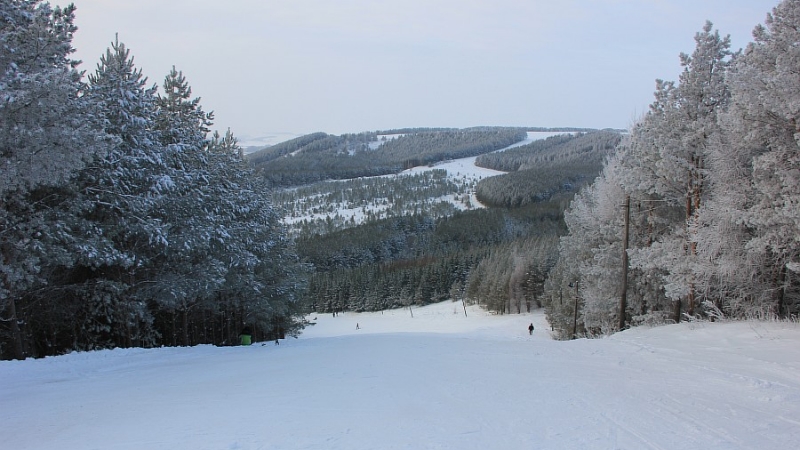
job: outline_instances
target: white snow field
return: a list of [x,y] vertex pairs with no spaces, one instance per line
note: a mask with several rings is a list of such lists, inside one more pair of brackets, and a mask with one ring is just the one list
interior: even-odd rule
[[[447,302],[413,310],[413,319],[408,309],[364,314],[320,315],[301,337],[263,346],[124,349],[79,353],[36,360],[0,362],[0,449],[347,449],[796,449],[800,443],[800,325],[793,323],[728,322],[683,324],[630,330],[605,339],[560,342],[551,340],[542,313],[494,316],[470,306],[466,318],[460,303]],[[530,321],[537,327],[531,337],[526,330]]]

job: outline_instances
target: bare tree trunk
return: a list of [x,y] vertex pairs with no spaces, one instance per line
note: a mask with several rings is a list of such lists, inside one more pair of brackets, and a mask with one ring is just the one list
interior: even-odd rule
[[176,320],[176,314],[177,314],[175,310],[172,310],[171,315],[170,313],[171,319],[171,333],[172,337],[171,342],[171,346],[177,346],[177,341]]
[[778,291],[778,295],[777,312],[778,317],[782,319],[786,317],[785,310],[785,304],[786,282],[786,264],[783,264],[779,276],[779,282],[778,284],[780,288]]
[[[25,354],[23,348],[23,341],[22,332],[20,328],[16,302],[12,292],[8,302],[8,307],[10,315],[9,319],[10,323],[12,341],[13,353],[14,358],[20,360],[25,359]],[[10,288],[10,284],[5,274],[0,274],[2,277],[2,285]],[[0,253],[0,258],[2,258],[2,263],[6,264],[6,255],[4,251]]]
[[[700,156],[692,156],[691,161],[693,165],[693,170],[690,174],[689,181],[689,189],[687,195],[687,215],[686,230],[688,243],[688,254],[693,260],[697,254],[697,242],[692,237],[690,227],[692,219],[696,214],[700,207],[701,202],[702,180],[702,160]],[[690,276],[687,312],[690,316],[694,315],[696,299],[696,290],[693,272]]]
[[21,360],[26,358],[23,350],[23,342],[21,329],[19,325],[15,299],[11,296],[9,303],[11,331],[13,343],[14,358]]
[[185,304],[182,313],[182,346],[189,346],[188,329],[188,308]]

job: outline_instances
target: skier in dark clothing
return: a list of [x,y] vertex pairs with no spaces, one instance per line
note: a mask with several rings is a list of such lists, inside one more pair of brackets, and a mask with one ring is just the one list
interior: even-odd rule
[[532,323],[531,323],[528,328],[529,333],[531,336],[534,329],[534,327]]

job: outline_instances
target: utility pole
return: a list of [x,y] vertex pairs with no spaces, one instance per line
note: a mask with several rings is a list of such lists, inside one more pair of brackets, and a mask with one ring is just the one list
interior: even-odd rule
[[625,210],[624,233],[623,239],[622,268],[622,285],[619,312],[619,331],[622,331],[625,327],[626,318],[627,298],[628,260],[627,250],[629,243],[630,211],[630,195],[627,195],[625,202]]
[[[575,285],[575,297],[574,310],[573,327],[572,340],[576,339],[577,326],[578,306],[579,282],[579,280],[576,280]],[[574,283],[570,283],[569,286],[572,287]]]

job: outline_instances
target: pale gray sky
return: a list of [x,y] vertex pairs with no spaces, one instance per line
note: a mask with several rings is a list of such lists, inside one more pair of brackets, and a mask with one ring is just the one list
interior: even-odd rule
[[405,127],[466,127],[479,125],[604,127],[626,128],[642,115],[652,101],[656,78],[677,80],[680,70],[678,53],[694,51],[694,37],[708,18],[723,35],[730,34],[734,50],[752,41],[751,32],[780,1],[774,0],[191,0],[71,0],[77,5],[77,31],[74,42],[83,70],[92,71],[117,32],[150,82],[160,84],[173,65],[183,72],[205,109],[216,112],[215,130],[229,128],[247,145],[258,138],[321,131],[335,134]]

